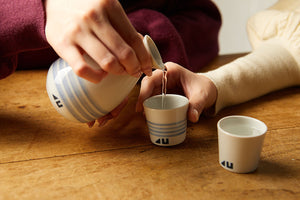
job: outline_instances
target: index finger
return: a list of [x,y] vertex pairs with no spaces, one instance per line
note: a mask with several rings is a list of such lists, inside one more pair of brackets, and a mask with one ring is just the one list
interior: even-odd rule
[[[141,65],[141,70],[147,75],[151,76],[152,72],[152,65],[151,58],[145,47],[143,43],[142,38],[138,32],[135,29],[129,20],[125,12],[119,2],[118,1],[115,3],[111,4],[111,6],[108,6],[108,12],[107,14],[111,23],[124,40],[128,45],[132,47]],[[118,9],[118,12],[114,11]]]

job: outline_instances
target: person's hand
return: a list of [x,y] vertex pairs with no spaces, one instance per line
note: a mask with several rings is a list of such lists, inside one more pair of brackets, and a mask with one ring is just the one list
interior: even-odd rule
[[[149,77],[152,73],[152,66],[150,56],[143,44],[141,35],[136,31],[128,19],[123,9],[118,0],[45,0],[44,2],[46,13],[46,37],[49,43],[60,57],[64,59],[73,69],[76,74],[81,77],[95,83],[99,82],[107,73],[122,74],[127,73],[133,76],[139,77],[143,71]],[[101,68],[97,69],[93,68],[87,64],[84,58],[85,53],[91,57]]]
[[127,104],[128,102],[128,97],[124,99],[123,102],[114,109],[109,113],[102,117],[98,119],[87,123],[87,125],[91,128],[93,127],[96,121],[98,122],[98,126],[100,127],[105,125],[108,121],[115,118],[119,116],[120,113]]
[[[167,73],[167,93],[175,93],[179,94],[184,95],[189,99],[189,103],[188,118],[191,122],[197,122],[202,111],[207,108],[211,107],[215,103],[217,96],[217,90],[215,86],[211,80],[204,76],[199,74],[194,73],[188,70],[177,64],[170,62],[166,63]],[[137,103],[136,107],[136,111],[140,112],[143,111],[143,104],[144,100],[151,96],[162,93],[162,70],[154,70],[152,77],[146,77],[142,80],[140,92]]]

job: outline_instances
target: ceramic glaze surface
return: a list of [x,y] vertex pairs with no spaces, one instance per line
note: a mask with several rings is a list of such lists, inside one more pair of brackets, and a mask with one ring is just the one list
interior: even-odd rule
[[[60,58],[53,63],[48,71],[46,87],[51,102],[57,111],[66,118],[73,121],[82,122],[89,122],[99,118],[105,115],[111,111],[121,103],[131,91],[138,80],[138,78],[127,75],[119,75],[109,74],[97,84],[93,83],[81,78],[74,73],[72,69],[64,60]],[[146,35],[143,41],[144,45],[152,59],[153,68],[158,69],[163,69],[165,68],[158,50],[152,39]],[[99,69],[100,67],[92,58],[85,54],[84,57],[85,61],[89,64],[89,66],[95,69]]]
[[145,36],[143,40],[144,45],[147,50],[150,54],[152,59],[153,68],[157,69],[161,69],[164,70],[165,68],[165,67],[160,54],[158,49],[154,42],[151,38],[150,36],[146,35]]
[[267,130],[267,126],[262,122],[254,118],[243,116],[234,115],[222,118],[217,124],[218,132],[219,159],[219,163],[223,168],[232,172],[239,173],[249,173],[255,171],[258,165],[260,158],[260,154],[262,150],[264,138]]
[[[155,144],[161,146],[171,146],[176,145],[181,143],[185,140],[186,136],[187,120],[186,116],[189,103],[188,99],[186,97],[174,94],[167,94],[165,95],[157,95],[149,98],[143,102],[149,132],[151,141]],[[163,96],[165,98],[164,100],[167,106],[162,107]]]
[[111,111],[121,103],[131,91],[138,80],[139,79],[128,75],[117,75],[109,74],[97,84],[93,83],[81,78],[75,74],[70,66],[62,59],[57,59],[51,66],[48,72],[46,85],[49,98],[56,110],[66,118],[73,121],[84,122],[88,122],[99,118],[105,115]]

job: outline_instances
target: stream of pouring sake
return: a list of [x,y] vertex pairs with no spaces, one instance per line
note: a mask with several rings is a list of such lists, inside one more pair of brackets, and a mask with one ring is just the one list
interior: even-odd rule
[[146,48],[150,54],[152,58],[153,67],[156,69],[161,69],[163,73],[162,80],[162,95],[161,103],[162,101],[161,109],[165,109],[166,105],[165,98],[167,91],[167,69],[163,62],[159,52],[153,40],[147,35],[145,35],[143,41],[144,44]]
[[162,70],[163,71],[162,82],[162,109],[166,108],[165,107],[165,97],[167,93],[167,70],[165,66],[164,67]]

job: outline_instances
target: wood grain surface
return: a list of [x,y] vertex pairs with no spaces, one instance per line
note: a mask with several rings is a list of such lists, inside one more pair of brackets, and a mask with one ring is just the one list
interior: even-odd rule
[[[272,93],[245,103],[224,109],[216,117],[201,117],[198,123],[188,123],[187,138],[183,144],[173,147],[160,147],[153,145],[150,141],[143,113],[135,113],[135,104],[139,90],[138,84],[130,94],[129,103],[118,118],[110,122],[104,127],[94,127],[89,129],[87,125],[69,121],[60,116],[52,106],[46,92],[45,86],[47,70],[28,70],[18,71],[9,77],[0,81],[0,199],[173,199],[265,199],[300,199],[300,145],[300,87],[294,87]],[[259,166],[255,172],[247,174],[236,174],[225,170],[218,164],[218,145],[216,123],[222,116],[233,115],[245,115],[257,118],[265,122],[268,127],[268,131],[266,136]],[[203,71],[211,70],[242,55],[220,56]]]

